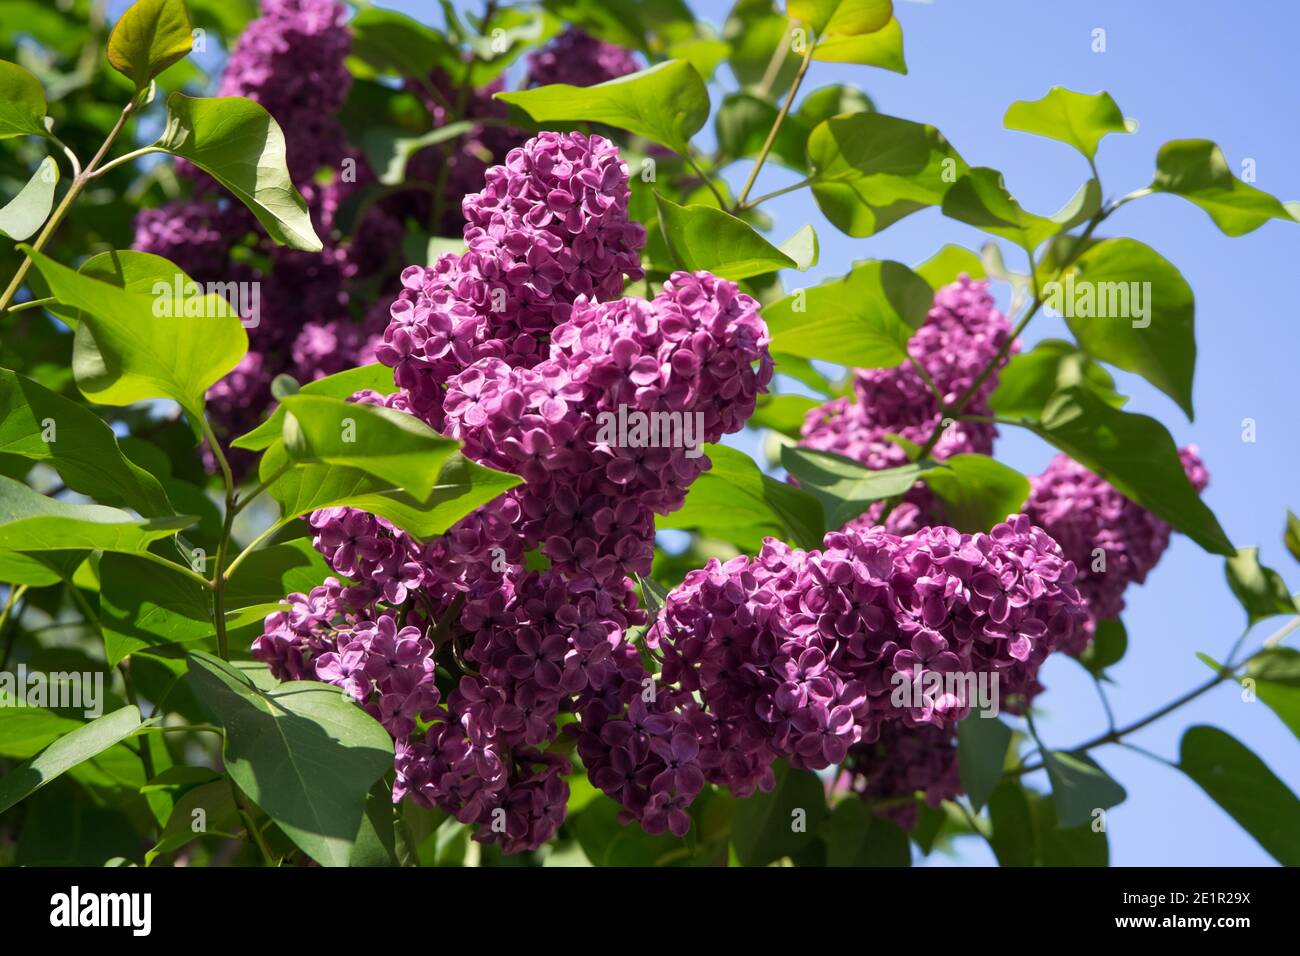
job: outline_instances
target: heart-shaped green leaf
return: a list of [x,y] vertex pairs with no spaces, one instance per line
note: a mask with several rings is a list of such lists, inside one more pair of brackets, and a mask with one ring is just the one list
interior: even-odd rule
[[1083,94],[1058,86],[1051,88],[1045,96],[1035,101],[1016,101],[1008,107],[1003,120],[1005,128],[1028,132],[1070,144],[1090,159],[1094,159],[1099,141],[1108,133],[1127,133],[1133,131],[1109,93]]
[[107,56],[110,65],[133,82],[138,92],[146,88],[152,79],[189,54],[193,46],[192,27],[184,0],[136,0],[122,15],[115,24],[108,41]]
[[0,549],[27,553],[57,551],[88,551],[97,550],[136,553],[147,550],[150,543],[169,536],[193,523],[191,516],[162,517],[141,519],[119,509],[93,504],[73,504],[44,496],[20,482],[0,475]]
[[722,278],[737,280],[799,266],[795,260],[770,243],[745,222],[715,207],[700,205],[681,206],[656,194],[660,224],[669,252],[678,267],[690,271],[707,270]]
[[865,368],[895,367],[907,359],[907,343],[912,333],[924,322],[933,300],[933,291],[925,280],[899,262],[870,260],[856,264],[847,276],[794,292],[762,309],[763,316],[768,325],[774,352]]
[[83,405],[63,397],[7,369],[0,369],[0,453],[13,454],[53,466],[69,489],[103,500],[118,500],[146,516],[170,515],[174,512],[160,483],[149,473],[125,457],[110,426]]
[[189,684],[225,731],[223,753],[226,770],[253,802],[269,815],[298,847],[324,866],[345,866],[360,826],[367,794],[372,784],[392,767],[393,742],[382,726],[333,686],[307,680],[276,685],[263,664],[230,664],[203,652],[190,654]]
[[1212,141],[1200,139],[1168,141],[1157,154],[1156,173],[1150,188],[1155,191],[1180,195],[1204,209],[1223,233],[1234,237],[1249,233],[1273,218],[1295,222],[1300,216],[1273,196],[1254,187],[1233,176],[1221,149]]
[[935,127],[877,113],[856,113],[829,118],[814,128],[808,139],[808,155],[813,172],[811,178],[814,197],[822,211],[837,228],[855,237],[871,236],[921,208],[941,204],[948,189],[968,170],[965,163],[940,132]]
[[641,71],[589,87],[556,84],[528,90],[496,94],[497,98],[518,107],[539,123],[555,121],[604,123],[644,137],[686,156],[690,137],[704,125],[710,110],[708,94],[703,80],[691,64],[681,60],[671,60]]
[[285,396],[281,402],[287,410],[283,440],[290,457],[303,464],[322,463],[360,469],[420,500],[432,489],[444,464],[460,445],[457,441],[445,438],[414,416],[397,410],[320,395],[298,394]]
[[48,133],[43,123],[47,109],[44,91],[39,80],[30,72],[11,62],[0,60],[0,139],[29,135],[44,136]]
[[58,165],[52,157],[46,157],[33,175],[14,198],[0,208],[0,234],[15,240],[24,240],[36,233],[49,216],[59,175]]
[[323,247],[313,228],[306,204],[287,173],[285,138],[276,120],[261,105],[242,97],[192,98],[175,91],[168,98],[166,128],[154,146],[189,160],[216,179],[252,212],[275,242],[310,252],[319,252]]
[[176,284],[182,286],[179,297],[166,287],[151,295],[129,291],[75,272],[40,253],[28,251],[58,301],[85,312],[86,320],[78,326],[74,346],[73,367],[79,389],[89,399],[102,404],[125,405],[150,399],[169,398],[178,402],[195,421],[201,420],[205,391],[237,365],[247,350],[248,339],[240,320],[226,299],[216,294],[194,295],[186,288],[184,274],[176,270]]

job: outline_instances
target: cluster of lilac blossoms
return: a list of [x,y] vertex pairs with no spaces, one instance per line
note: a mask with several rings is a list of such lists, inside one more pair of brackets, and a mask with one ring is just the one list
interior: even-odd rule
[[[396,394],[354,396],[412,414],[463,442],[467,457],[523,476],[524,483],[473,513],[436,540],[419,542],[379,517],[343,507],[313,513],[314,542],[337,573],[358,582],[291,596],[292,611],[270,616],[253,650],[279,677],[312,676],[342,686],[381,720],[397,740],[395,797],[439,806],[477,827],[475,837],[512,851],[538,846],[563,820],[569,760],[549,750],[565,714],[592,779],[650,831],[686,832],[686,806],[704,784],[695,761],[712,724],[685,692],[655,681],[627,632],[644,621],[628,574],[650,572],[654,515],[680,507],[687,486],[708,464],[683,448],[630,449],[597,438],[599,415],[617,409],[699,415],[705,442],[742,428],[772,373],[767,334],[753,299],[708,273],[676,273],[653,300],[616,299],[628,278],[639,278],[644,229],[628,219],[628,172],[612,144],[595,135],[541,133],[486,173],[483,190],[464,198],[466,252],[405,270],[377,356],[395,369]],[[527,572],[527,554],[537,548],[550,561],[548,570]]]
[[[1123,594],[1129,583],[1142,583],[1168,546],[1171,530],[1168,524],[1128,499],[1108,483],[1065,455],[1056,455],[1042,474],[1030,478],[1031,492],[1024,510],[1026,517],[1058,542],[1062,554],[1078,569],[1074,584],[1083,600],[1084,624],[1058,641],[1056,650],[1078,656],[1090,645],[1098,622],[1117,617],[1124,608]],[[931,807],[961,794],[956,736],[950,727],[890,728],[873,745],[854,748],[845,767],[844,784],[870,802],[885,801],[884,813],[910,829],[917,823],[917,806],[913,801],[889,804],[921,791]],[[1189,481],[1198,492],[1207,487],[1209,476],[1193,446],[1179,451]]]
[[583,87],[599,84],[637,71],[639,66],[633,54],[627,49],[595,38],[576,27],[570,26],[546,47],[529,55],[525,88],[559,83]]
[[[940,405],[926,380],[927,375],[948,404],[962,396],[1006,344],[1011,325],[995,306],[986,281],[962,277],[937,292],[926,320],[908,342],[909,359],[896,368],[853,370],[853,395],[835,399],[809,410],[801,431],[801,446],[845,455],[876,471],[907,463],[905,449],[887,435],[899,436],[914,444],[923,445],[942,418]],[[953,421],[943,431],[930,456],[940,460],[959,453],[991,453],[997,426],[981,422]],[[934,502],[927,489],[918,484],[886,518],[889,530],[906,534],[932,523]],[[964,409],[971,416],[991,415],[986,401],[998,384],[997,370],[984,381]],[[869,527],[881,509],[878,505],[856,521],[856,526]],[[1019,346],[1014,342],[1007,355],[1014,354]]]
[[[1036,524],[1049,532],[1079,568],[1078,586],[1085,598],[1090,615],[1089,623],[1078,644],[1065,648],[1071,654],[1080,654],[1091,640],[1097,622],[1117,617],[1124,608],[1123,594],[1130,583],[1142,584],[1169,544],[1171,529],[1168,524],[1127,498],[1099,476],[1063,454],[1055,456],[1042,474],[1031,478],[1031,492],[1024,511]],[[1190,483],[1199,494],[1208,485],[1209,476],[1194,445],[1180,450],[1180,458]]]
[[[358,282],[383,284],[398,271],[391,253],[399,247],[408,217],[427,225],[433,214],[430,185],[456,198],[478,188],[489,165],[500,162],[526,135],[503,124],[508,108],[492,98],[502,82],[465,92],[463,117],[480,122],[454,141],[420,150],[407,164],[406,179],[418,187],[367,205],[349,243],[338,238],[338,215],[343,204],[377,181],[363,154],[348,143],[339,116],[353,83],[344,62],[352,47],[342,0],[261,0],[261,17],[250,23],[233,48],[220,81],[219,96],[244,96],[260,103],[275,118],[285,137],[288,169],[307,202],[314,226],[326,247],[316,255],[274,245],[246,208],[225,198],[200,171],[184,162],[180,168],[190,181],[193,195],[138,214],[133,248],[167,257],[198,282],[258,282],[260,291],[259,321],[249,326],[250,350],[235,372],[214,386],[208,397],[219,435],[233,436],[252,428],[271,401],[270,382],[280,372],[305,382],[374,361],[374,349],[389,319],[387,299],[363,311],[351,292]],[[457,121],[444,104],[462,102],[457,79],[437,71],[429,81],[440,97],[433,100],[422,83],[410,85],[426,104],[434,129]],[[602,81],[586,67],[602,62],[601,72],[613,67],[618,49],[605,44],[594,50],[571,48],[566,61],[585,76],[581,85]],[[454,235],[464,223],[460,203],[453,200],[443,204],[435,232]],[[241,471],[249,457],[235,451],[233,463]]]
[[697,693],[714,725],[697,761],[706,778],[743,795],[770,782],[770,763],[779,756],[797,767],[817,770],[843,763],[853,748],[872,744],[893,731],[920,728],[947,733],[970,711],[972,701],[943,681],[944,674],[997,675],[1000,698],[1010,702],[1036,693],[1038,666],[1058,645],[1071,641],[1086,619],[1073,568],[1048,535],[1017,515],[986,534],[967,535],[941,526],[900,537],[878,527],[827,533],[822,551],[800,552],[769,538],[756,558],[743,556],[694,571],[670,595],[649,639],[663,653],[663,680]]

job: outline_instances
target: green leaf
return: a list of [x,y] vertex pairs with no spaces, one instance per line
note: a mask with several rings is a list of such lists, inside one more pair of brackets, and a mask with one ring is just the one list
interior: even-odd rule
[[100,612],[106,655],[109,664],[113,666],[141,648],[196,641],[213,636],[215,632],[211,591],[191,578],[178,574],[158,574],[158,565],[141,558],[123,554],[104,554],[100,564]]
[[[59,738],[85,725],[82,720],[70,715],[71,712],[30,706],[14,707],[6,706],[5,720],[0,722],[0,755],[11,758],[24,759],[30,758]],[[28,673],[36,668],[29,664]]]
[[27,239],[38,231],[49,216],[59,175],[58,165],[52,157],[46,157],[33,175],[14,198],[0,208],[0,235],[17,240]]
[[[441,534],[466,515],[522,481],[519,476],[480,466],[457,453],[448,458],[430,492],[418,500],[385,481],[357,468],[326,464],[314,464],[292,468],[271,484],[268,492],[281,506],[283,520],[321,508],[347,505],[384,517],[416,537],[423,539]],[[292,463],[282,443],[277,441],[264,455],[258,473],[262,480],[269,480]]]
[[937,290],[955,281],[963,274],[975,279],[985,278],[987,274],[979,255],[969,249],[952,244],[947,244],[926,261],[915,267],[914,271],[924,279],[933,290]]
[[1036,849],[1036,864],[1049,867],[1104,867],[1109,865],[1109,849],[1105,828],[1094,830],[1092,823],[1067,829],[1058,824],[1056,802],[1030,790],[1027,794],[1033,824]]
[[376,128],[367,132],[363,142],[363,147],[368,161],[375,171],[379,182],[385,185],[397,185],[405,182],[407,164],[412,156],[426,148],[458,138],[475,129],[475,124],[470,121],[453,122],[417,136],[404,135],[402,131],[390,128]]
[[1127,133],[1133,131],[1109,93],[1083,94],[1056,85],[1037,101],[1016,101],[1008,107],[1003,120],[1005,128],[1023,131],[1058,140],[1073,146],[1091,160],[1095,157],[1099,140],[1108,133]]
[[29,135],[46,136],[47,132],[44,123],[47,108],[45,94],[40,82],[33,74],[11,62],[0,60],[0,139]]
[[840,84],[832,84],[811,91],[803,98],[793,116],[808,130],[833,116],[849,113],[874,111],[875,107],[871,99],[857,87]]
[[[341,372],[303,384],[298,394],[323,396],[344,399],[364,390],[373,390],[386,395],[396,391],[392,369],[379,363],[374,363]],[[235,447],[252,451],[261,451],[273,444],[282,434],[286,412],[282,406],[277,408],[268,419],[251,431],[230,442]]]
[[1021,422],[1052,444],[1113,485],[1122,494],[1173,525],[1209,552],[1229,556],[1236,552],[1214,514],[1201,499],[1186,476],[1175,443],[1163,425],[1148,416],[1123,412],[1108,405],[1091,390],[1075,385],[1057,393],[1044,410],[1041,420]]
[[792,23],[773,0],[737,0],[725,20],[723,37],[731,46],[729,61],[733,72],[742,86],[748,88],[760,87],[771,73],[773,77],[767,81],[767,92],[778,97],[789,87],[798,69],[801,57],[793,52],[790,42]]
[[133,734],[141,725],[140,711],[134,706],[127,706],[83,725],[56,740],[25,765],[14,769],[0,779],[0,814],[65,772],[107,750]]
[[1097,622],[1095,634],[1092,642],[1077,658],[1082,666],[1099,679],[1104,677],[1104,669],[1121,661],[1126,652],[1128,642],[1126,629],[1121,620],[1114,618]]
[[382,72],[393,72],[420,81],[426,81],[437,68],[455,66],[460,60],[459,53],[442,35],[416,20],[395,11],[367,7],[358,11],[348,24],[352,37],[351,53],[373,68]]
[[1011,728],[996,717],[986,717],[974,710],[957,725],[959,769],[962,786],[977,811],[987,802],[1000,781],[1012,735]]
[[941,204],[948,189],[968,168],[937,128],[877,113],[857,113],[829,118],[814,128],[808,139],[808,153],[813,172],[811,179],[814,197],[823,213],[838,229],[858,238],[872,235],[923,207]]
[[226,663],[213,656],[197,652],[190,655],[190,685],[225,730],[223,752],[226,770],[248,797],[278,824],[293,843],[323,866],[346,866],[361,823],[368,790],[392,765],[393,743],[382,726],[334,687],[304,680],[276,685],[263,665]]
[[442,467],[459,446],[459,442],[443,437],[412,415],[393,409],[318,395],[298,394],[283,397],[282,403],[288,410],[284,431],[284,445],[291,458],[300,463],[324,463],[360,469],[422,500],[433,487]]
[[[73,367],[79,389],[90,401],[112,405],[126,405],[150,399],[169,398],[177,401],[196,423],[201,420],[205,391],[236,366],[247,350],[248,339],[241,322],[222,295],[151,296],[128,291],[80,274],[33,250],[29,253],[59,302],[84,310],[86,320],[78,326],[74,342]],[[170,305],[171,317],[156,314],[161,306]]]
[[347,865],[354,867],[398,867],[394,810],[391,789],[382,778],[374,784],[366,797],[364,814]]
[[1155,177],[1150,188],[1154,191],[1180,195],[1204,209],[1223,233],[1234,237],[1249,233],[1274,218],[1295,222],[1298,217],[1275,197],[1252,186],[1233,176],[1221,149],[1212,141],[1200,139],[1173,140],[1162,146],[1157,156]]
[[838,35],[853,36],[872,33],[881,29],[893,16],[891,0],[788,0],[787,9],[790,16],[811,29],[819,37],[826,35]]
[[668,147],[684,156],[689,152],[689,138],[705,125],[710,109],[708,95],[704,82],[691,64],[681,60],[671,60],[641,71],[586,88],[557,84],[527,90],[495,94],[497,98],[518,107],[539,123],[557,121],[606,123]]
[[1017,780],[1007,780],[997,785],[992,792],[988,801],[992,829],[990,843],[999,864],[1004,867],[1025,867],[1034,865],[1037,852],[1034,822],[1026,793]]
[[1048,339],[1040,342],[1030,351],[1012,356],[999,373],[999,384],[990,397],[990,407],[998,415],[1015,418],[1038,419],[1049,402],[1058,391],[1075,386],[1088,388],[1107,404],[1115,408],[1121,407],[1126,399],[1115,392],[1113,379],[1107,371],[1070,343],[1060,340]]
[[188,55],[192,48],[192,26],[183,0],[136,0],[116,22],[108,40],[107,57],[111,66],[133,82],[137,91],[145,90],[154,78]]
[[0,369],[0,453],[13,454],[54,467],[69,489],[100,500],[118,500],[146,516],[160,516],[174,513],[159,481],[125,457],[111,428],[89,409],[7,369]]
[[[753,94],[742,91],[728,94],[723,100],[715,116],[715,127],[719,148],[723,156],[732,159],[740,159],[755,156],[760,152],[779,112],[774,104]],[[779,128],[768,157],[788,168],[801,172],[807,167],[806,144],[811,127],[798,115],[788,115]]]
[[581,810],[570,823],[578,843],[591,864],[598,867],[654,867],[668,854],[679,854],[685,847],[684,841],[667,834],[649,835],[640,826],[621,823],[618,818],[620,805],[601,793]]
[[309,252],[320,252],[322,245],[314,230],[305,201],[291,181],[287,168],[284,136],[276,120],[259,104],[241,97],[192,98],[175,91],[167,99],[166,128],[155,146],[188,160],[211,175],[247,207],[276,242]]
[[792,769],[782,760],[774,765],[776,784],[770,792],[759,792],[737,802],[732,827],[733,846],[740,863],[745,866],[764,866],[784,857],[796,855],[815,841],[817,831],[827,814],[825,791],[820,779],[810,771]]
[[772,245],[745,222],[719,209],[703,205],[680,206],[655,193],[660,225],[671,256],[678,267],[690,271],[707,270],[723,278],[738,280],[797,266],[795,260]]
[[762,312],[771,334],[773,351],[810,359],[819,359],[862,368],[894,367],[908,359],[907,343],[912,333],[924,322],[933,301],[933,291],[926,281],[899,262],[869,260],[856,264],[849,275],[795,292],[763,308]]
[[1049,219],[1024,211],[1007,190],[1002,174],[991,168],[977,167],[971,169],[956,182],[943,197],[942,210],[946,216],[974,226],[988,233],[1013,242],[1032,253],[1040,244],[1060,231],[1058,225]]
[[1140,375],[1177,402],[1191,420],[1193,416],[1192,385],[1196,355],[1194,328],[1194,299],[1192,290],[1176,268],[1152,249],[1132,239],[1106,239],[1088,248],[1060,278],[1044,285],[1044,305],[1065,319],[1081,348],[1091,356]]
[[763,474],[747,455],[728,446],[708,445],[704,447],[712,465],[691,486],[682,509],[657,520],[657,527],[696,530],[707,536],[731,542],[748,550],[761,547],[762,538],[771,535],[803,548],[819,547],[822,536],[822,511],[816,500],[806,492]]
[[911,463],[893,468],[872,471],[853,460],[839,454],[787,445],[781,449],[781,463],[822,506],[827,530],[836,530],[865,512],[875,502],[906,493],[927,471],[939,467],[933,462]]
[[873,815],[861,799],[847,798],[836,805],[825,825],[824,836],[827,849],[827,865],[834,867],[905,867],[911,865],[911,853],[907,833],[892,821]]
[[1272,647],[1251,658],[1247,666],[1246,676],[1254,681],[1254,689],[1259,699],[1269,706],[1296,736],[1300,739],[1300,650],[1282,647]]
[[185,792],[175,804],[157,843],[145,854],[145,865],[150,866],[160,856],[173,853],[197,839],[208,836],[236,839],[244,828],[234,798],[230,783],[223,779],[199,785]]
[[812,58],[822,62],[845,63],[878,67],[901,74],[907,74],[901,26],[896,18],[892,18],[879,30],[868,34],[827,36],[816,44]]
[[300,538],[254,551],[238,566],[228,582],[225,595],[225,605],[229,610],[278,602],[291,593],[306,593],[323,582],[327,576],[337,576],[312,545],[310,538]]
[[755,412],[746,423],[753,427],[768,428],[797,439],[807,413],[814,408],[819,407],[822,403],[816,399],[801,395],[789,394],[771,394],[759,397]]
[[31,552],[99,550],[132,553],[146,551],[151,542],[171,535],[193,522],[190,516],[138,518],[123,510],[92,504],[74,504],[47,497],[12,479],[0,475],[0,550]]
[[19,585],[26,585],[36,587],[43,587],[59,583],[64,579],[62,575],[40,560],[10,551],[0,551],[0,582]]
[[1287,517],[1287,524],[1283,539],[1287,548],[1296,560],[1300,562],[1300,519],[1295,514],[1288,510]]
[[946,523],[962,532],[986,532],[1012,515],[1020,512],[1029,494],[1029,482],[1021,473],[985,455],[971,453],[954,455],[939,462],[938,466],[925,472],[922,478],[942,504]]
[[816,233],[811,225],[804,225],[779,246],[779,251],[793,260],[797,271],[805,271],[818,263],[819,255],[819,243]]
[[1180,746],[1179,767],[1190,777],[1267,851],[1283,866],[1300,866],[1300,800],[1256,755],[1230,735],[1214,727],[1200,725],[1189,728],[1184,734]]
[[1071,199],[1059,210],[1049,218],[1056,225],[1059,232],[1065,233],[1091,219],[1101,210],[1102,198],[1100,185],[1097,179],[1091,177],[1079,188]]
[[1281,614],[1294,614],[1300,611],[1285,582],[1277,572],[1260,563],[1257,547],[1239,548],[1226,562],[1226,572],[1229,586],[1247,614],[1249,627],[1268,617]]
[[1124,801],[1127,795],[1123,787],[1115,781],[1089,756],[1084,752],[1044,751],[1044,761],[1052,789],[1060,825],[1069,828],[1092,823],[1095,811],[1108,809]]

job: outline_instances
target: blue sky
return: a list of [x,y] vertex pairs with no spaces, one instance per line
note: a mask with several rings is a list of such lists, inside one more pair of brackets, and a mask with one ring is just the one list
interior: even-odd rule
[[[1215,6],[1166,0],[1090,2],[895,0],[910,69],[907,77],[855,65],[815,64],[804,90],[834,82],[858,85],[886,113],[933,124],[943,131],[969,163],[1003,170],[1010,190],[1032,212],[1054,213],[1088,176],[1085,159],[1063,144],[1002,128],[1003,111],[1016,99],[1038,99],[1054,84],[1085,92],[1107,90],[1139,127],[1134,135],[1106,137],[1097,160],[1108,197],[1149,184],[1158,147],[1170,138],[1203,137],[1219,142],[1235,172],[1246,157],[1255,160],[1257,185],[1285,199],[1300,198],[1300,138],[1295,125],[1296,60],[1293,42],[1300,16],[1290,4],[1251,4],[1228,22]],[[1259,544],[1264,560],[1300,588],[1300,572],[1279,541],[1287,507],[1300,510],[1294,475],[1300,456],[1294,398],[1300,339],[1294,295],[1279,295],[1274,284],[1293,275],[1300,247],[1300,226],[1276,222],[1237,240],[1220,234],[1203,211],[1175,197],[1156,196],[1129,205],[1108,222],[1107,234],[1131,236],[1152,246],[1177,266],[1195,291],[1199,355],[1192,424],[1170,400],[1133,375],[1116,373],[1132,409],[1161,418],[1179,443],[1196,442],[1213,477],[1205,497],[1237,545]],[[1245,616],[1226,587],[1222,560],[1178,535],[1145,586],[1129,588],[1124,616],[1131,642],[1110,694],[1120,725],[1142,716],[1204,680],[1209,673],[1194,652],[1222,658],[1241,632]],[[1130,794],[1108,817],[1114,865],[1269,865],[1272,859],[1190,780],[1171,768],[1123,748],[1107,747],[1093,753]],[[821,217],[806,190],[769,202],[779,239],[810,221],[821,239],[821,259],[811,278],[839,275],[857,259],[885,257],[916,264],[950,241],[977,248],[987,237],[929,209],[862,241],[843,236]],[[1295,790],[1300,790],[1296,740],[1265,704],[1243,702],[1235,685],[1221,687],[1130,738],[1135,744],[1175,761],[1181,731],[1196,722],[1219,726],[1247,744]],[[1105,730],[1105,720],[1089,677],[1074,662],[1061,658],[1046,665],[1040,731],[1050,746],[1069,746]],[[1042,470],[1053,451],[1032,435],[1004,431],[995,454],[1029,474]],[[1025,340],[1067,335],[1063,321],[1039,315]],[[796,180],[792,173],[768,166],[754,189],[758,195]],[[991,863],[991,852],[977,839],[960,842],[960,862]],[[720,27],[730,3],[694,0],[696,14]],[[1242,442],[1242,420],[1257,422],[1257,442]],[[1257,626],[1250,647],[1281,623],[1276,619]],[[738,188],[749,168],[738,162],[727,177]],[[1096,28],[1106,31],[1106,52],[1091,51]],[[735,86],[725,66],[718,77],[717,93]],[[427,4],[385,3],[418,14]],[[1019,268],[1022,261],[1008,248],[1008,263]]]

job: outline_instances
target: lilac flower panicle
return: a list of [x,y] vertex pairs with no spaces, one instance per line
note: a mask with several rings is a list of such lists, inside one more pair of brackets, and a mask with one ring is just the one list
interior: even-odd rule
[[[889,435],[896,435],[918,445],[924,444],[942,417],[942,410],[918,367],[924,369],[948,404],[963,394],[1005,345],[1011,326],[994,305],[987,282],[963,276],[937,292],[927,318],[908,343],[909,359],[897,368],[854,370],[852,396],[839,397],[809,411],[801,431],[801,446],[840,453],[875,471],[906,464],[906,451]],[[957,420],[944,429],[931,455],[939,460],[961,453],[990,454],[997,431],[995,425]],[[899,534],[913,533],[928,524],[935,508],[932,495],[919,483],[889,515],[888,529]],[[971,416],[992,415],[986,401],[999,382],[996,372],[985,379],[964,410]],[[882,508],[877,504],[853,526],[871,527]]]
[[756,558],[742,556],[722,564],[714,558],[671,593],[650,638],[664,652],[663,680],[700,695],[726,749],[704,750],[699,759],[710,780],[744,794],[761,784],[762,769],[778,756],[814,771],[841,763],[856,745],[877,742],[884,726],[951,728],[970,711],[970,702],[946,693],[916,698],[896,707],[891,694],[900,683],[923,684],[928,672],[997,675],[1004,707],[1037,692],[1037,669],[1048,654],[1084,626],[1083,602],[1073,583],[1075,570],[1048,535],[1016,515],[987,534],[968,535],[938,526],[902,538],[877,528],[828,533],[822,551],[802,552],[769,538]]
[[[1113,486],[1064,454],[1056,455],[1043,473],[1030,479],[1031,491],[1024,511],[1034,523],[1054,537],[1079,570],[1077,584],[1086,601],[1090,616],[1088,626],[1075,643],[1065,648],[1071,654],[1081,653],[1091,640],[1096,622],[1117,617],[1125,607],[1124,593],[1130,583],[1142,584],[1169,544],[1171,526],[1121,494]],[[1190,482],[1199,493],[1206,487],[1210,478],[1194,445],[1180,450],[1180,459]]]
[[631,51],[619,46],[596,39],[578,28],[570,26],[545,47],[528,55],[528,71],[524,84],[525,88],[561,83],[581,87],[596,85],[637,71],[639,66]]

